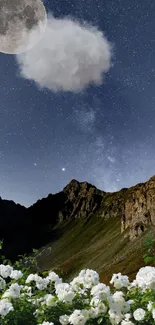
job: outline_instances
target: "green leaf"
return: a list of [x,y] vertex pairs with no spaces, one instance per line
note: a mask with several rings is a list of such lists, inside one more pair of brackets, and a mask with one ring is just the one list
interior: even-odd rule
[[150,256],[145,256],[144,258],[144,262],[147,263],[152,263],[154,260],[154,258]]
[[39,251],[37,249],[33,249],[33,253],[37,253]]
[[146,246],[146,247],[151,245],[153,240],[153,239],[151,235],[149,235],[147,240],[148,241],[144,242],[144,246]]

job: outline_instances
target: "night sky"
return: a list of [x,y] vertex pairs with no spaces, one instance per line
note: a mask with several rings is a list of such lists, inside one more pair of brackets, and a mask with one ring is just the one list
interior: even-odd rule
[[21,76],[17,56],[0,53],[0,196],[28,206],[51,193],[56,193],[63,189],[73,178],[79,181],[86,181],[105,191],[115,191],[147,180],[155,174],[155,16],[155,2],[148,0],[65,0],[43,1],[48,13],[52,13],[56,19],[64,19],[68,17],[81,22],[85,21],[102,31],[112,46],[111,66],[108,72],[104,74],[103,84],[90,84],[79,92],[69,91],[56,91],[43,87],[39,87],[34,81]]

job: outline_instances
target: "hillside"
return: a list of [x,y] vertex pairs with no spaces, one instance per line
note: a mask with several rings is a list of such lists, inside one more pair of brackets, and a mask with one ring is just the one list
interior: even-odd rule
[[74,179],[59,193],[54,195],[50,194],[47,198],[37,201],[33,206],[26,208],[9,201],[0,199],[0,235],[4,240],[4,248],[3,253],[12,259],[16,258],[18,254],[29,253],[32,248],[39,248],[41,253],[39,260],[40,267],[43,269],[54,269],[60,274],[70,277],[76,274],[80,269],[85,267],[97,270],[100,273],[102,281],[107,282],[111,277],[112,273],[119,271],[133,278],[138,268],[144,265],[143,258],[144,247],[143,244],[149,232],[155,235],[155,175],[149,181],[137,185],[114,193],[107,193],[99,190],[94,186],[85,182],[80,183]]

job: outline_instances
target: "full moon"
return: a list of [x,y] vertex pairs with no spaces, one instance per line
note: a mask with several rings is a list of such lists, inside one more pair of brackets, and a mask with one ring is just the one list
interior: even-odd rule
[[19,54],[27,51],[34,47],[41,39],[43,35],[46,28],[47,20],[47,16],[45,8],[41,0],[0,0],[0,52],[8,54]]

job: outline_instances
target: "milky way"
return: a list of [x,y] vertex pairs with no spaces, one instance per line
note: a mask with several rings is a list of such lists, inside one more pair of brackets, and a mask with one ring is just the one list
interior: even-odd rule
[[0,107],[1,111],[0,120],[0,195],[4,198],[12,199],[26,205],[30,205],[38,199],[51,193],[55,193],[61,190],[70,180],[74,178],[80,181],[87,181],[106,191],[115,191],[123,187],[127,187],[145,181],[155,173],[155,135],[154,131],[155,117],[155,97],[154,93],[155,83],[155,22],[154,17],[155,3],[151,1],[125,0],[104,0],[86,0],[58,1],[43,1],[47,11],[57,19],[68,19],[75,20],[82,24],[87,23],[103,33],[112,46],[112,58],[111,66],[104,76],[103,81],[99,84],[89,84],[77,93],[63,89],[55,91],[42,87],[33,80],[27,79],[21,76],[19,65],[15,56],[0,54]]

